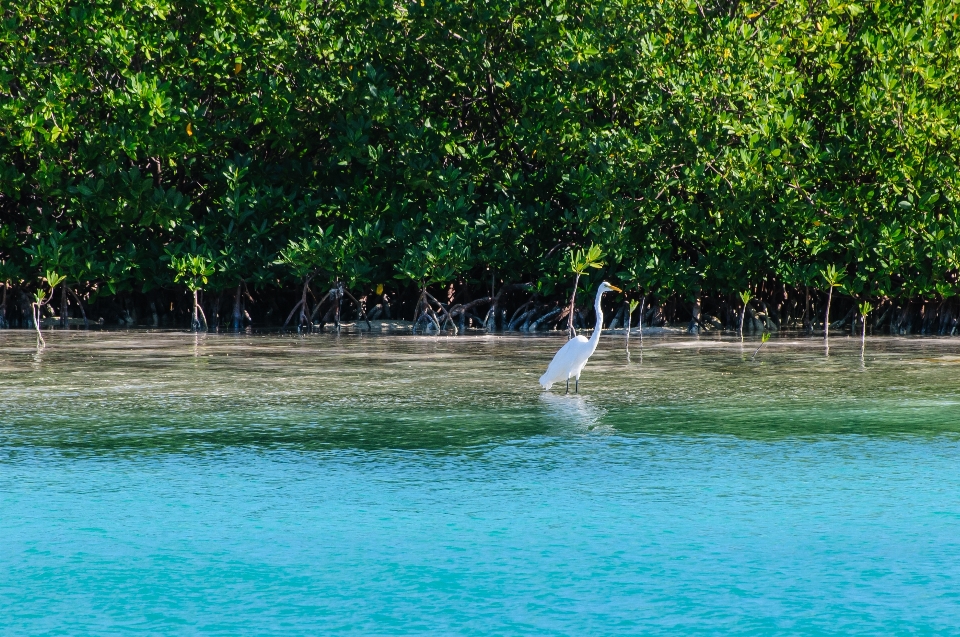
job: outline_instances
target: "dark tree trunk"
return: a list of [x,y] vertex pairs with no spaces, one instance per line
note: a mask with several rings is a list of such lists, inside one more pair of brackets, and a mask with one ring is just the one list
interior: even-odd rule
[[0,300],[0,329],[5,329],[9,327],[7,319],[7,296],[9,284],[8,282],[4,281],[3,286],[2,300]]
[[62,285],[61,289],[60,328],[68,328],[68,287],[65,281]]
[[700,330],[701,300],[700,295],[701,297],[700,291],[698,291],[691,313],[691,319],[688,326],[688,333],[693,334],[699,334]]
[[198,332],[200,331],[200,326],[198,314],[199,307],[198,298],[198,291],[193,289],[193,304],[191,326],[191,330]]
[[243,320],[242,311],[242,282],[237,285],[231,319],[231,330],[238,331],[241,329]]

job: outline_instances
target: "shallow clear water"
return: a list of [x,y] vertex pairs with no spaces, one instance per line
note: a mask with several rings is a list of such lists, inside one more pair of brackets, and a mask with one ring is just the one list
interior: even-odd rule
[[187,335],[179,333],[49,333],[47,348],[38,355],[28,332],[0,333],[0,634],[407,634],[960,634],[960,341],[947,339],[880,339],[869,341],[863,363],[855,340],[835,338],[827,358],[820,340],[774,339],[750,362],[753,347],[734,340],[646,339],[642,362],[635,338],[629,363],[620,338],[605,337],[583,375],[580,396],[541,393],[536,381],[561,338]]

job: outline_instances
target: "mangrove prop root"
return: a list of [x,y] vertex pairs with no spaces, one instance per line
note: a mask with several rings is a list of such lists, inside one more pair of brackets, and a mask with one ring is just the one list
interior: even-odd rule
[[534,306],[529,309],[525,312],[511,321],[507,329],[511,331],[517,330],[527,326],[527,324],[538,311],[539,311],[535,304]]
[[537,331],[541,325],[550,320],[555,316],[561,312],[565,308],[559,307],[552,310],[541,316],[531,323],[529,330],[532,331]]
[[428,305],[425,312],[432,322],[436,328],[438,332],[442,331],[437,314],[436,314],[432,308]]
[[353,302],[357,305],[359,312],[366,323],[368,330],[372,330],[372,327],[368,318],[367,313],[365,309],[362,305],[348,290],[344,288],[343,293]]
[[301,298],[294,306],[287,318],[283,324],[281,329],[286,328],[297,311],[300,310],[300,325],[309,324],[309,320],[307,320],[305,309],[307,302],[307,297],[308,289],[312,276],[305,278],[301,293]]
[[500,301],[504,293],[517,289],[525,289],[530,287],[531,283],[504,283],[491,302],[491,306],[488,310],[487,317],[484,321],[484,328],[488,331],[495,331],[496,327]]
[[204,331],[209,331],[209,324],[203,310],[202,306],[198,305],[197,307],[199,315],[202,319],[203,323],[202,322]]
[[303,301],[301,298],[295,305],[289,314],[282,326],[282,328],[286,328],[292,319],[294,315],[297,311],[303,305]]
[[331,294],[328,294],[321,298],[319,302],[315,305],[310,317],[308,321],[312,324],[316,318],[321,308],[326,302],[332,298]]
[[529,308],[532,304],[532,301],[528,301],[515,310],[504,329],[507,330],[512,330],[518,317],[521,317]]

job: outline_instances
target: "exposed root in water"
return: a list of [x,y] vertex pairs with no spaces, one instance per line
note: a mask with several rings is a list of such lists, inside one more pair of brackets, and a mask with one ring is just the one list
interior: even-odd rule
[[[310,314],[308,323],[312,325],[316,319],[323,305],[328,301],[334,300],[335,295],[331,294],[334,291],[332,290],[318,301]],[[326,321],[321,319],[321,330],[323,325]],[[326,319],[326,315],[322,318]],[[332,306],[329,311],[332,311]]]
[[366,323],[368,330],[372,330],[372,327],[367,316],[366,310],[360,302],[344,287],[340,286],[339,289],[357,306],[358,310],[358,318],[362,317]]
[[[465,278],[449,284],[384,290],[383,284],[347,289],[341,282],[328,291],[319,288],[317,275],[311,273],[299,279],[295,292],[266,287],[256,292],[256,303],[246,280],[234,281],[228,289],[204,289],[198,285],[197,309],[193,309],[192,293],[158,289],[147,294],[127,291],[110,294],[75,283],[50,293],[40,308],[40,330],[50,326],[89,329],[101,325],[168,327],[180,326],[194,330],[226,328],[240,331],[254,324],[314,332],[355,317],[365,331],[377,328],[376,320],[414,320],[414,331],[463,333],[467,330],[533,332],[591,325],[592,308],[577,306],[580,289],[571,309],[571,291],[547,296],[531,289],[531,284],[487,280],[479,297],[476,285]],[[611,303],[607,329],[630,326],[630,341],[636,340],[638,325],[642,348],[646,327],[687,325],[704,334],[715,330],[742,331],[744,337],[795,330],[828,338],[834,335],[860,336],[862,326],[855,305],[869,299],[876,307],[867,320],[867,334],[955,336],[960,332],[960,297],[942,296],[909,298],[853,296],[825,284],[790,287],[776,281],[762,281],[749,287],[750,300],[744,305],[736,292],[711,293],[703,290],[696,298],[679,293],[636,293],[640,311]],[[0,327],[36,330],[35,283],[0,280]]]
[[[209,329],[207,320],[202,307],[198,299],[198,289],[193,289],[193,311],[191,323],[191,331],[200,332],[201,330],[206,331]],[[200,319],[202,316],[202,324]]]
[[528,289],[531,287],[531,283],[504,283],[493,299],[487,313],[482,326],[488,332],[496,331],[498,314],[504,294],[509,293],[515,290]]
[[512,331],[516,330],[518,324],[524,320],[527,316],[536,311],[535,302],[532,298],[516,309],[509,322],[504,328],[507,331]]
[[557,307],[544,314],[531,323],[530,322],[529,331],[533,332],[538,331],[541,325],[545,325],[547,324],[563,311],[564,307]]
[[416,333],[418,327],[421,321],[426,318],[430,320],[439,334],[442,329],[438,316],[432,307],[430,302],[435,302],[442,309],[442,305],[431,295],[427,291],[424,286],[417,302],[412,328],[413,333]]
[[309,318],[307,312],[307,297],[309,286],[313,276],[304,277],[301,298],[293,308],[287,317],[281,329],[285,329],[292,319],[295,313],[299,310],[300,313],[298,326],[301,327],[309,325]]

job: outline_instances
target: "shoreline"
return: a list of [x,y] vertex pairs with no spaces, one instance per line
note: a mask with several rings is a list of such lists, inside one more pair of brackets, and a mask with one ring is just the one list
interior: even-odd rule
[[[79,333],[112,335],[127,334],[156,335],[163,334],[192,336],[308,336],[365,335],[383,337],[441,337],[467,339],[503,338],[520,340],[531,339],[559,339],[567,334],[565,330],[543,330],[534,332],[514,331],[488,332],[478,328],[469,328],[463,331],[447,329],[439,332],[434,329],[412,331],[413,321],[370,321],[370,330],[363,321],[341,323],[340,330],[330,325],[308,332],[269,326],[234,331],[227,329],[195,332],[182,328],[143,325],[131,326],[107,326],[91,322],[89,328],[83,328],[82,320],[76,325],[72,320],[68,328],[44,325],[42,332],[45,337]],[[668,325],[656,327],[631,328],[631,349],[639,346],[639,336],[653,338],[660,342],[668,341],[696,343],[701,342],[741,342],[738,330],[716,329],[704,330],[697,334],[690,333],[685,326]],[[770,344],[787,341],[824,344],[823,332],[808,333],[801,330],[786,329],[771,333]],[[935,334],[872,334],[868,332],[867,342],[890,341],[895,339],[955,342],[960,343],[960,337]],[[847,330],[843,332],[831,331],[830,344],[851,341],[860,341],[860,336]],[[0,339],[4,334],[17,335],[36,335],[35,328],[0,328]],[[606,339],[626,336],[626,328],[603,328],[602,335]],[[762,333],[744,331],[743,342],[760,341]],[[593,328],[577,330],[578,335],[591,336]]]

